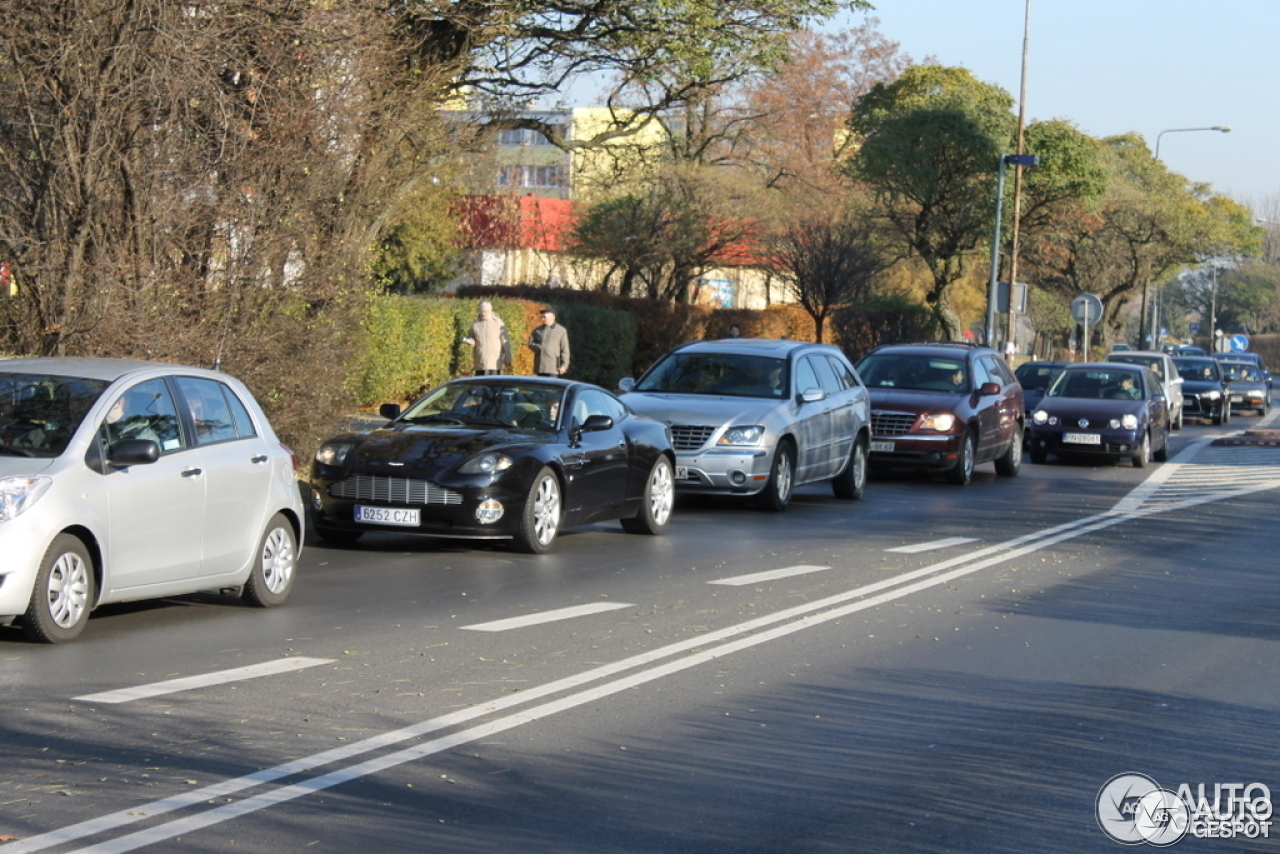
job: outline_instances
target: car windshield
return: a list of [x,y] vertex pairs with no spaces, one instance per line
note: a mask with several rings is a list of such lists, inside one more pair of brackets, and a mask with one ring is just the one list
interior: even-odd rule
[[1065,370],[1047,391],[1047,397],[1055,398],[1131,400],[1140,399],[1142,395],[1138,376],[1132,371],[1097,369]]
[[1257,379],[1258,375],[1256,367],[1250,364],[1241,362],[1222,362],[1221,366],[1226,376],[1234,380],[1253,380]]
[[401,417],[402,421],[418,424],[436,425],[504,427],[537,432],[551,432],[555,430],[564,394],[563,388],[527,383],[513,382],[508,384],[469,382],[456,382],[441,386],[411,406]]
[[914,390],[948,392],[969,391],[969,382],[965,360],[921,354],[893,353],[873,353],[864,358],[858,365],[858,371],[867,386],[873,388],[893,388]]
[[54,457],[61,454],[89,410],[109,384],[105,381],[63,376],[22,373],[0,373],[0,454],[39,457]]
[[1221,379],[1218,364],[1214,359],[1179,359],[1174,362],[1180,376],[1186,381],[1216,381]]
[[1117,356],[1109,357],[1107,361],[1138,365],[1149,368],[1164,380],[1164,359],[1158,357],[1130,355],[1124,354]]
[[670,353],[642,377],[633,391],[691,394],[718,395],[763,398],[782,398],[788,395],[786,361],[780,358],[741,354],[696,352]]
[[1063,365],[1047,365],[1031,363],[1027,363],[1017,368],[1016,377],[1024,389],[1045,389],[1065,370]]

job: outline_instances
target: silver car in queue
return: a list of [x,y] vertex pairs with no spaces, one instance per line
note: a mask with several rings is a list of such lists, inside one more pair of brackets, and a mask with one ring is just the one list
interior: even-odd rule
[[837,498],[860,499],[865,488],[870,431],[870,398],[857,372],[837,347],[798,341],[763,339],[725,339],[686,343],[666,353],[637,380],[627,378],[618,383],[624,400],[634,411],[669,425],[677,456],[676,487],[679,492],[751,496],[766,510],[785,510],[796,486],[829,479]]

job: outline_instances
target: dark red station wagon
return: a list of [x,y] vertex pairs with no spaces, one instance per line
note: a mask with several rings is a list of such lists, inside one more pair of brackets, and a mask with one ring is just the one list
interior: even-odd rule
[[975,465],[994,460],[996,471],[1003,476],[1017,476],[1022,462],[1024,418],[1023,390],[1002,357],[991,348],[958,342],[926,342],[883,345],[869,352],[856,367],[870,393],[872,432],[869,461],[874,466],[886,468],[917,468],[944,472],[949,482],[959,485],[969,484]]

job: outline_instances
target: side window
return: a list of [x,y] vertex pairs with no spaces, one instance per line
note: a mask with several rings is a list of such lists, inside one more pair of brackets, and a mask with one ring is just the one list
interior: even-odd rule
[[825,357],[841,384],[844,388],[852,388],[857,386],[858,382],[851,368],[839,359],[832,356]]
[[795,390],[797,394],[802,394],[811,389],[822,387],[807,357],[797,362],[796,367],[796,377]]
[[114,447],[118,442],[128,439],[147,439],[157,442],[163,454],[184,447],[180,429],[177,408],[164,379],[153,379],[138,384],[128,389],[112,403],[101,429],[103,438],[108,447]]
[[599,392],[591,390],[584,390],[577,395],[573,410],[573,420],[579,425],[583,424],[591,415],[605,415],[617,420],[617,416],[607,402],[604,395]]
[[223,392],[223,384],[214,380],[190,377],[177,377],[176,381],[188,405],[188,414],[195,432],[195,444],[204,445],[238,438],[235,416]]
[[843,390],[840,383],[825,357],[819,356],[806,357],[805,361],[810,363],[816,374],[823,389],[829,396],[837,394]]
[[988,366],[992,375],[992,379],[1006,385],[1016,384],[1018,381],[1012,370],[1008,366],[1002,359],[992,357]]
[[257,435],[256,428],[252,419],[245,405],[236,392],[224,384],[220,384],[224,396],[228,402],[234,417],[237,435],[241,438],[249,438]]
[[988,382],[999,381],[998,378],[992,378],[993,363],[990,356],[983,356],[973,361],[973,388],[978,388],[983,384]]

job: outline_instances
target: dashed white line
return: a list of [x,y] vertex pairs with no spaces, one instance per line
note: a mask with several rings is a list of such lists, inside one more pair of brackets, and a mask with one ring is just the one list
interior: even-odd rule
[[496,621],[465,626],[460,628],[475,631],[498,632],[569,619],[602,612],[635,607],[628,603],[594,603],[586,605],[576,606]]
[[158,696],[283,673],[331,663],[331,659],[291,657],[259,664],[121,689],[73,697],[79,701],[109,704],[118,704],[140,699]]
[[721,585],[740,586],[817,572],[829,570],[831,566],[807,565],[799,565],[780,569],[760,572],[710,581],[708,583]]
[[940,549],[958,545],[962,545],[978,541],[978,538],[960,537],[954,537],[932,541],[885,549],[889,552],[913,554],[927,551]]

